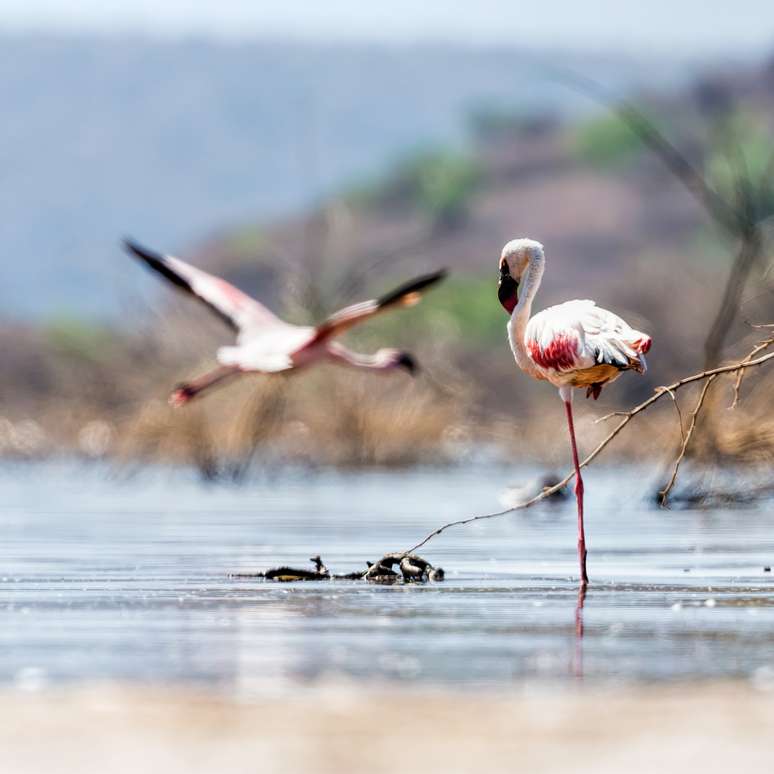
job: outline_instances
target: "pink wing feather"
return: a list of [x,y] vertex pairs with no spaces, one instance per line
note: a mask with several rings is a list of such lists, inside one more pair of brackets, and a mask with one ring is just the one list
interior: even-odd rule
[[129,240],[125,240],[125,245],[128,250],[146,263],[149,267],[163,276],[171,283],[196,297],[214,312],[236,332],[240,332],[273,325],[280,326],[286,324],[259,302],[224,280],[194,267],[180,259],[160,254],[143,247]]
[[564,372],[590,368],[601,363],[611,364],[623,369],[644,366],[644,360],[641,356],[650,348],[651,340],[648,335],[631,328],[624,320],[613,313],[599,307],[592,300],[575,300],[545,309],[530,319],[525,332],[525,343],[530,357],[536,365],[543,369]]

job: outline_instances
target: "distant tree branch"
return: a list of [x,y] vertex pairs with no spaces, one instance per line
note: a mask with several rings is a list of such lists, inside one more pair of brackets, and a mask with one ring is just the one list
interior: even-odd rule
[[706,180],[703,174],[694,167],[682,152],[678,150],[643,112],[630,102],[616,97],[595,80],[571,71],[558,68],[549,68],[555,78],[615,113],[626,126],[659,158],[669,170],[698,200],[712,218],[720,223],[733,234],[737,233],[739,224],[737,212]]
[[764,249],[764,223],[769,215],[772,177],[774,173],[774,152],[769,158],[763,174],[757,185],[753,180],[742,149],[732,133],[726,139],[726,153],[733,170],[735,194],[732,201],[728,201],[707,180],[643,112],[629,101],[618,99],[593,79],[559,68],[547,68],[555,78],[612,111],[699,201],[712,219],[739,244],[722,297],[704,344],[704,368],[709,369],[720,360],[729,331],[738,313],[744,289],[753,266],[762,258]]
[[751,226],[750,230],[741,236],[741,242],[716,315],[704,344],[705,366],[709,366],[719,358],[729,330],[737,314],[741,301],[742,294],[750,271],[762,254],[763,244],[760,229],[755,226]]

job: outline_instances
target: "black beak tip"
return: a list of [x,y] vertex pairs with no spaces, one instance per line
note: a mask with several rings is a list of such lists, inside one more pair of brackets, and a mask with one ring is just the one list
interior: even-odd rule
[[415,358],[408,353],[405,352],[400,354],[397,360],[397,365],[405,369],[412,376],[416,376],[419,370],[418,364]]

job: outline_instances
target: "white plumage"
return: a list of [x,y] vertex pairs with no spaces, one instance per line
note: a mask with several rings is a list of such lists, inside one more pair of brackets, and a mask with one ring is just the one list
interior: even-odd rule
[[[596,305],[593,300],[584,299],[565,302],[542,310],[529,319],[525,332],[525,343],[528,355],[547,380],[559,385],[568,383],[568,375],[602,364],[616,366],[619,370],[606,381],[610,382],[617,378],[623,370],[633,369],[643,373],[646,369],[645,357],[641,350],[643,343],[650,339],[647,335],[631,327],[619,316]],[[560,351],[555,363],[547,366],[541,364],[551,360],[550,355],[541,357],[541,353],[550,353],[552,345],[558,341],[567,342],[566,358],[560,356],[566,353]]]

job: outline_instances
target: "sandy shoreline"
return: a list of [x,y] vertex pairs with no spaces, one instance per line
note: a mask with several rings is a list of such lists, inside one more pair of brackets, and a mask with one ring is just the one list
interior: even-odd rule
[[291,698],[236,702],[185,691],[100,686],[31,694],[8,692],[1,696],[0,769],[4,774],[38,774],[42,772],[199,774],[205,772],[337,773],[436,772],[600,772],[770,772],[774,763],[774,693],[735,683],[695,686],[640,687],[614,691],[593,690],[520,693],[516,695],[328,688],[303,691]]

